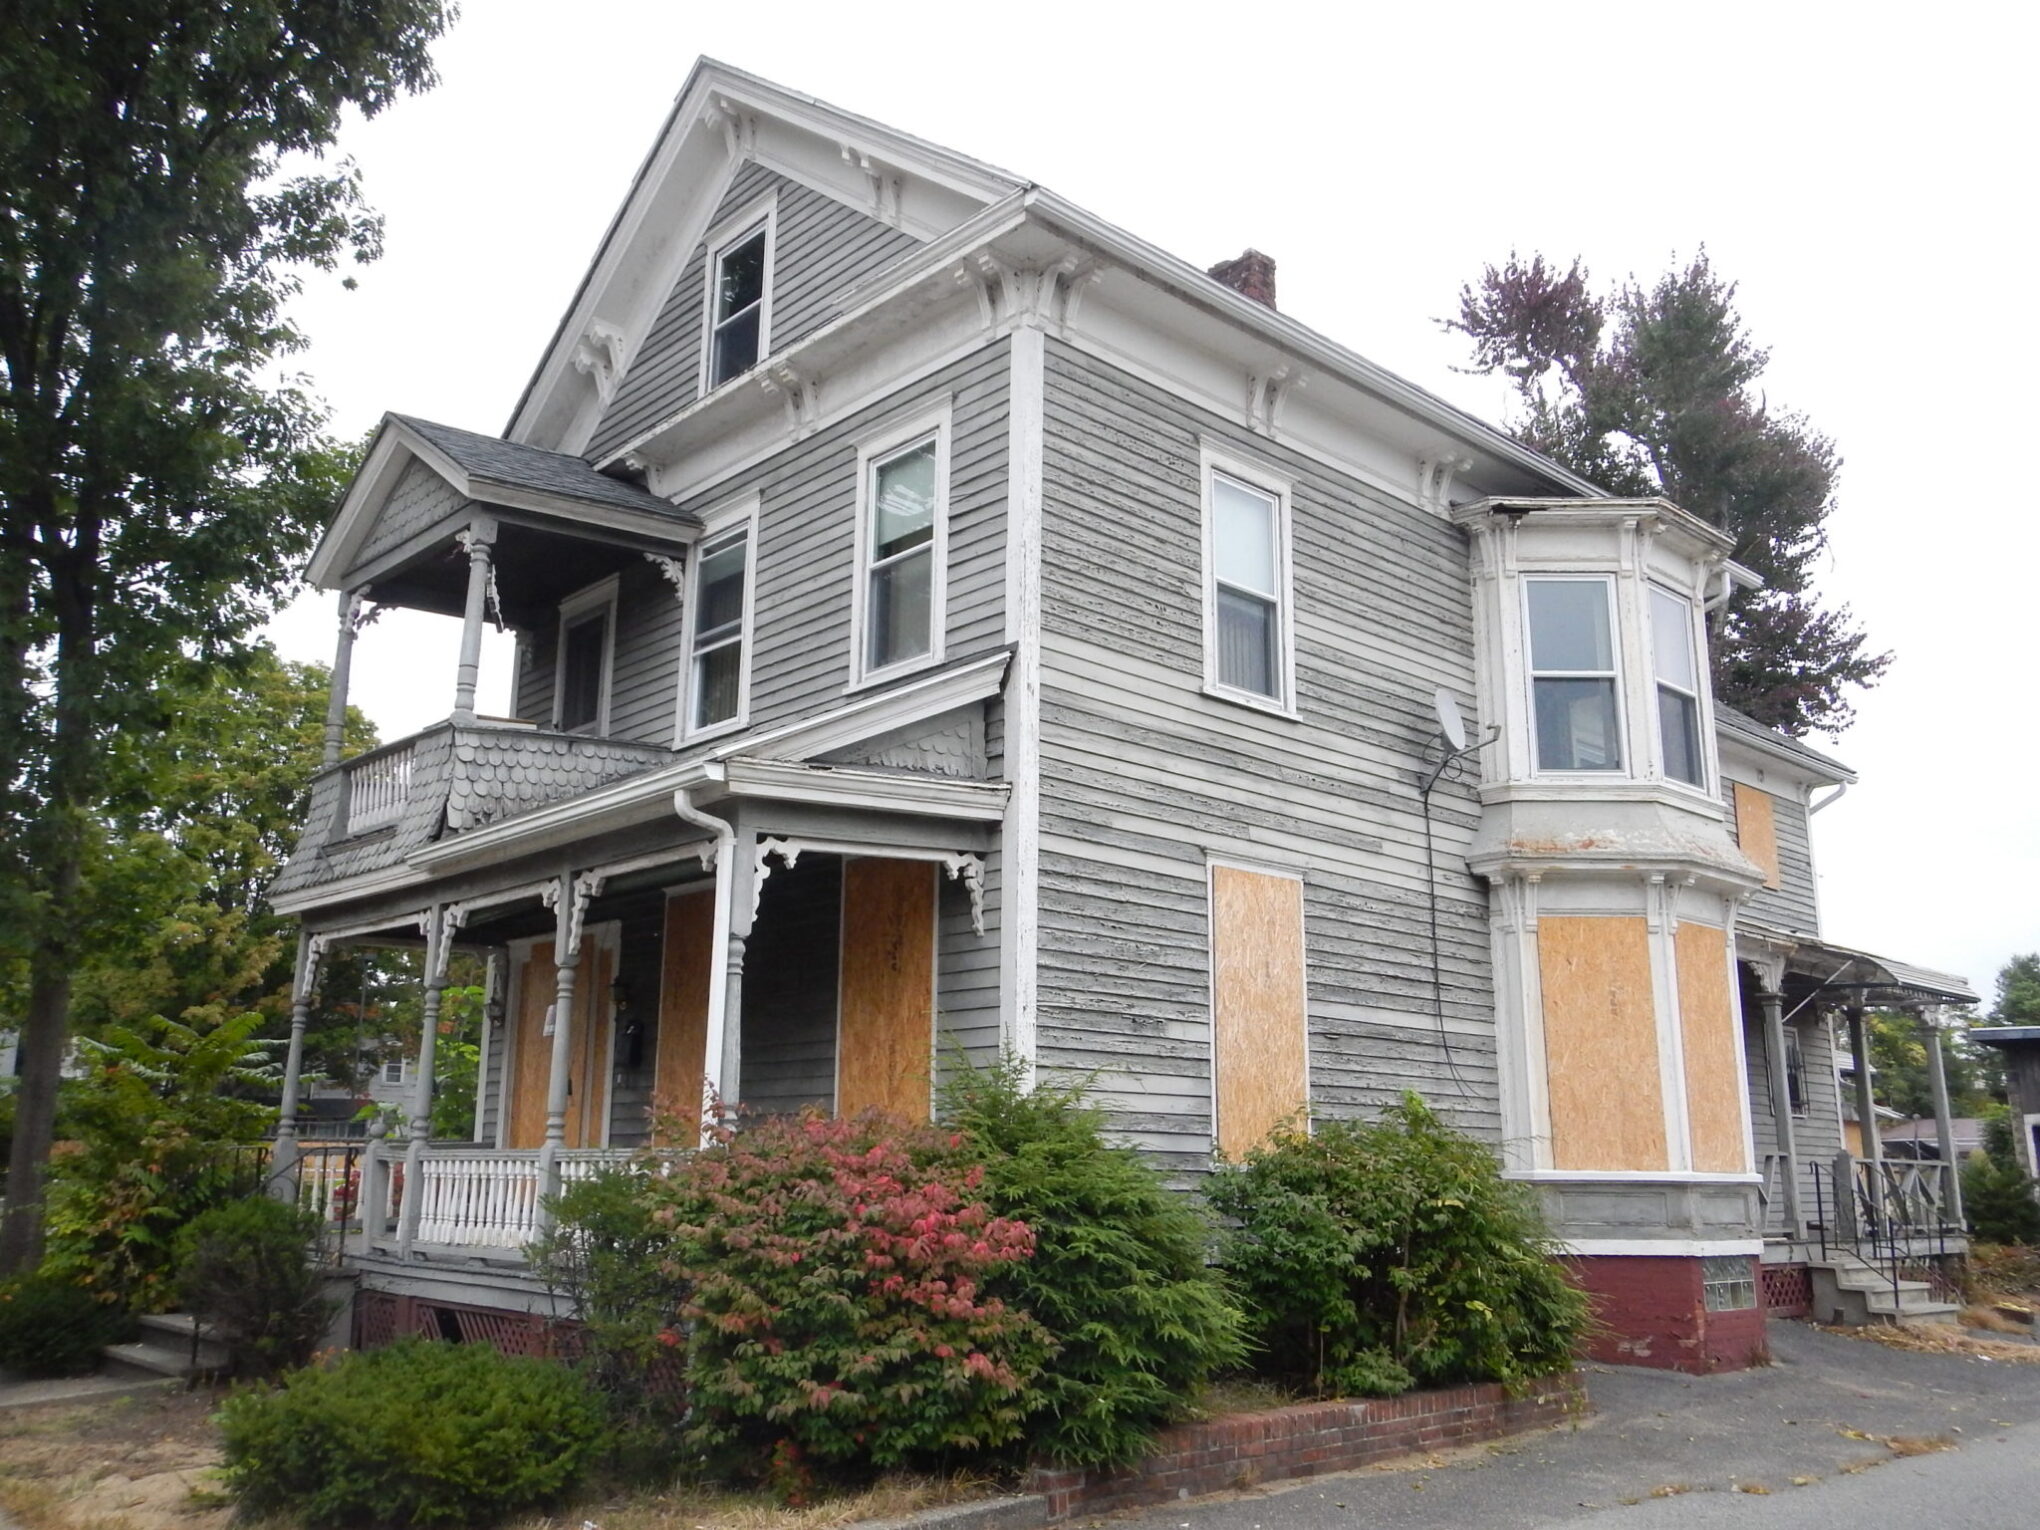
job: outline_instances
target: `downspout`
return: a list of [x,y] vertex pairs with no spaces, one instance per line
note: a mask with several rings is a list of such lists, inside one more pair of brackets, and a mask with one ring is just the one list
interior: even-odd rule
[[709,833],[714,841],[715,898],[703,1060],[706,1087],[702,1102],[701,1143],[706,1146],[713,1119],[711,1099],[720,1104],[723,1047],[727,1028],[728,950],[733,920],[734,858],[737,836],[734,825],[701,809],[693,799],[693,793],[722,775],[720,768],[704,765],[700,780],[676,788],[673,797],[674,812],[682,821]]
[[1809,818],[1837,802],[1846,793],[1850,783],[1843,782],[1838,784],[1833,792],[1809,805],[1807,810]]

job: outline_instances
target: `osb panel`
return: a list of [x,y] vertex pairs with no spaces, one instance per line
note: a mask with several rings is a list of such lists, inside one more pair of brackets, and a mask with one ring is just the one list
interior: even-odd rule
[[1214,1084],[1217,1146],[1228,1156],[1237,1157],[1264,1140],[1275,1127],[1307,1105],[1306,1042],[1307,1038],[1302,885],[1299,879],[1220,866],[1212,869]]
[[[544,1033],[546,1017],[555,995],[554,943],[542,940],[533,946],[521,973],[511,1069],[512,1077],[505,1146],[511,1148],[537,1148],[544,1142],[553,1038]],[[577,972],[569,1065],[569,1098],[565,1128],[567,1147],[600,1145],[602,1110],[606,1107],[611,1018],[608,988],[614,970],[611,957],[585,943]]]
[[1703,1172],[1741,1173],[1750,1167],[1741,1108],[1742,1071],[1738,1064],[1734,1035],[1737,1023],[1729,988],[1725,931],[1705,925],[1680,922],[1674,937],[1685,1079],[1693,1168]]
[[1662,1171],[1668,1167],[1648,931],[1641,917],[1542,917],[1538,923],[1539,962],[1554,1167],[1562,1169]]
[[664,1142],[669,1124],[681,1123],[692,1147],[692,1123],[702,1104],[714,925],[714,896],[706,891],[671,897],[666,904],[662,949],[662,970],[654,1080],[655,1137]]
[[844,864],[840,1004],[837,1056],[837,1113],[846,1116],[874,1107],[910,1121],[925,1122],[930,1116],[937,869],[929,862],[861,857]]
[[1739,782],[1733,783],[1738,843],[1744,854],[1765,873],[1765,887],[1775,890],[1781,886],[1780,865],[1776,831],[1774,801],[1770,794],[1760,789]]

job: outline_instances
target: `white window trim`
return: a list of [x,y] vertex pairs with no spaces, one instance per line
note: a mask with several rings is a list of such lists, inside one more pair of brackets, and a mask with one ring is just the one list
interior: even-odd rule
[[[753,491],[703,514],[703,532],[690,550],[685,599],[682,610],[682,645],[674,747],[737,730],[748,724],[756,626],[755,594],[758,560],[758,528],[762,496]],[[739,527],[746,533],[746,555],[737,712],[732,718],[697,728],[693,725],[695,616],[698,605],[703,549]]]
[[[1296,709],[1291,480],[1258,463],[1235,455],[1207,441],[1200,444],[1199,483],[1202,552],[1201,568],[1205,695],[1289,719],[1298,718]],[[1219,675],[1213,477],[1222,473],[1276,499],[1275,541],[1279,655],[1277,664],[1279,696],[1273,697],[1220,684]]]
[[[704,241],[707,257],[705,263],[700,355],[697,382],[697,398],[742,380],[763,363],[770,352],[772,307],[776,258],[776,228],[777,190],[758,196],[710,230]],[[731,248],[749,238],[762,224],[765,234],[757,361],[751,367],[720,384],[711,384],[716,319],[715,314],[717,277],[721,259]]]
[[[1659,579],[1645,580],[1643,603],[1652,717],[1654,723],[1648,756],[1654,776],[1669,788],[1714,800],[1719,774],[1715,758],[1709,661],[1704,614],[1691,595]],[[1657,628],[1652,592],[1661,592],[1688,609],[1689,634],[1697,687],[1694,693],[1701,782],[1691,784],[1669,775],[1663,755],[1663,737],[1656,656]]]
[[[1658,747],[1654,742],[1647,753],[1639,753],[1630,727],[1624,658],[1623,626],[1618,575],[1612,573],[1539,569],[1525,572],[1519,582],[1518,615],[1522,637],[1522,686],[1528,726],[1527,744],[1533,775],[1540,779],[1587,782],[1636,779],[1638,758],[1656,759]],[[1602,584],[1608,593],[1605,614],[1613,664],[1610,674],[1584,671],[1551,671],[1548,678],[1612,678],[1617,714],[1616,737],[1623,751],[1622,765],[1615,769],[1555,769],[1544,767],[1539,756],[1536,680],[1540,676],[1536,666],[1529,603],[1530,585],[1539,582],[1593,582]]]
[[[952,403],[947,397],[936,406],[894,423],[858,444],[855,541],[849,693],[938,666],[943,662],[946,644],[946,609]],[[935,491],[930,600],[930,645],[928,653],[877,668],[868,668],[869,634],[867,630],[872,497],[876,468],[882,461],[932,436],[935,442]]]
[[564,661],[568,628],[592,612],[606,609],[599,701],[593,736],[607,737],[610,730],[610,713],[617,631],[617,610],[618,576],[613,574],[563,598],[559,604],[559,616],[554,654],[551,723],[553,731],[565,731],[562,723],[565,688]]

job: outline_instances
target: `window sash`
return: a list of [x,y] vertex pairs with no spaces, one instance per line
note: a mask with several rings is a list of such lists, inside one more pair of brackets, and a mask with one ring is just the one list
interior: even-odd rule
[[607,662],[609,612],[605,609],[568,621],[563,629],[556,680],[559,689],[558,724],[563,731],[581,731],[599,726],[601,720],[603,680]]
[[[1536,769],[1546,772],[1618,772],[1626,769],[1617,640],[1609,581],[1603,578],[1530,578],[1525,581],[1525,622],[1531,684]],[[1591,614],[1594,629],[1565,630],[1587,612],[1583,606],[1571,609],[1546,601],[1541,614],[1539,594],[1587,588],[1599,593]],[[1547,658],[1605,662],[1539,664],[1540,648]],[[1551,619],[1541,625],[1540,614]]]
[[1286,708],[1289,702],[1287,508],[1285,496],[1207,461],[1204,481],[1207,577],[1207,683],[1214,690]]
[[695,562],[691,596],[687,726],[691,732],[726,724],[742,715],[744,668],[749,621],[752,529],[748,520],[737,529],[705,540]]
[[1654,584],[1648,593],[1662,765],[1666,777],[1696,787],[1705,787],[1705,771],[1699,715],[1699,662],[1694,638],[1692,605]]
[[935,649],[936,584],[940,576],[940,526],[945,510],[940,430],[918,437],[870,459],[866,467],[865,568],[863,576],[864,672],[870,674],[929,656]]
[[[769,267],[768,228],[761,224],[720,249],[715,262],[714,303],[711,327],[710,386],[717,386],[755,367],[762,353],[762,333]],[[738,304],[731,301],[746,289],[731,290],[730,262],[748,256],[756,246],[756,293]]]

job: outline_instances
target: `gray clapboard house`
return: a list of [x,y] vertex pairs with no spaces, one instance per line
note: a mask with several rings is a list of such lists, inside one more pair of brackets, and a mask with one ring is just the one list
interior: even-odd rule
[[[1815,753],[1712,707],[1702,614],[1740,578],[1721,533],[1665,501],[1615,501],[1510,438],[1280,314],[1264,256],[1198,270],[1023,179],[709,61],[695,68],[501,438],[391,414],[313,562],[312,582],[342,597],[333,722],[302,841],[271,896],[303,921],[300,1027],[325,954],[345,943],[423,943],[430,1012],[455,948],[490,957],[490,1022],[472,1142],[426,1141],[435,1026],[426,1024],[410,1138],[378,1144],[359,1192],[363,1334],[428,1324],[495,1333],[544,1301],[520,1260],[550,1188],[649,1144],[689,1145],[707,1092],[755,1111],[883,1109],[923,1118],[945,1068],[1011,1051],[1043,1074],[1087,1077],[1118,1131],[1185,1175],[1291,1118],[1367,1115],[1415,1088],[1539,1187],[1596,1289],[1670,1291],[1694,1311],[1749,1311],[1763,1239],[1804,1263],[1806,1176],[1823,1153],[1835,1071],[1803,999],[1852,957],[1819,946],[1805,828],[1809,787],[1847,775]],[[339,752],[349,653],[366,608],[392,605],[460,616],[465,637],[447,722],[350,760]],[[474,709],[485,624],[517,634],[511,718]],[[1447,760],[1440,695],[1476,721],[1470,751]],[[1671,1364],[1733,1344],[1690,1313]],[[1764,1027],[1797,1038],[1797,1063],[1771,1069]],[[1656,1308],[1611,1298],[1610,1322],[1648,1329]]]

